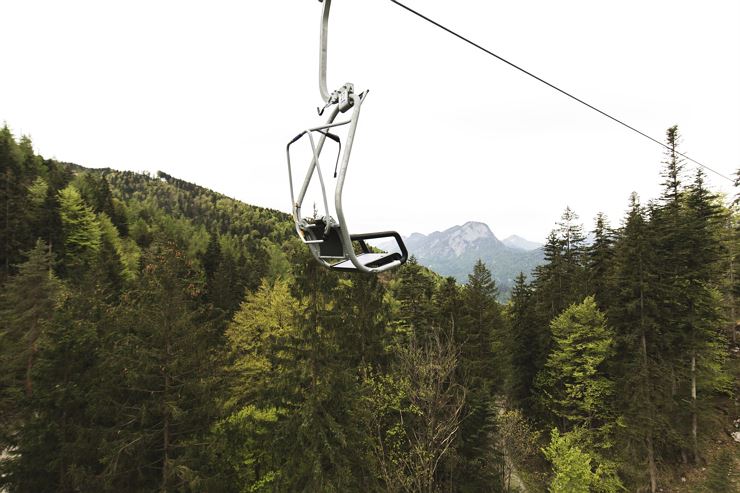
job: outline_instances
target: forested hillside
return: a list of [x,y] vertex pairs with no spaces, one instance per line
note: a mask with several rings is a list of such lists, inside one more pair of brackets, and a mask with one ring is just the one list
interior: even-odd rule
[[576,213],[565,210],[545,244],[545,261],[529,280],[520,275],[507,305],[497,302],[497,287],[484,263],[478,261],[464,286],[434,274],[413,260],[395,271],[377,276],[341,274],[321,269],[295,237],[290,218],[281,212],[250,206],[162,173],[156,177],[112,170],[90,170],[36,156],[27,137],[15,138],[7,127],[0,131],[0,488],[12,492],[72,491],[327,492],[615,492],[626,491],[737,492],[737,444],[733,442],[738,370],[735,318],[737,284],[735,211],[706,187],[702,174],[687,175],[675,151],[676,127],[668,130],[661,196],[645,203],[633,194],[618,228],[599,216],[589,245]]

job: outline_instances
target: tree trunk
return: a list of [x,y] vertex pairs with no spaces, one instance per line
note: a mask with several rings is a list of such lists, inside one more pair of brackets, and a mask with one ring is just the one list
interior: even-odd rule
[[6,170],[5,205],[5,241],[4,250],[5,262],[4,268],[6,276],[9,276],[10,242],[10,228],[9,224],[10,210],[10,167]]
[[735,309],[734,288],[735,284],[734,275],[734,249],[732,249],[730,256],[730,285],[729,290],[731,318],[729,330],[731,331],[730,338],[732,341],[733,345],[737,343],[736,332],[736,316]]
[[168,327],[165,327],[165,358],[163,368],[164,378],[163,401],[163,460],[162,473],[161,492],[168,492],[168,482],[170,474],[169,467],[170,427],[170,420],[168,403],[170,382],[169,367],[169,356],[171,351],[169,338]]
[[650,402],[651,396],[650,388],[651,384],[647,352],[647,343],[645,331],[644,308],[644,295],[642,287],[643,286],[642,257],[640,257],[640,316],[641,338],[641,346],[643,373],[644,377],[643,383],[646,402],[648,406],[648,418],[650,421],[646,436],[646,443],[648,463],[648,472],[650,479],[651,489],[651,493],[656,493],[657,487],[657,470],[655,462],[655,458],[653,438],[653,426],[654,420],[652,402]]
[[[657,487],[657,470],[655,462],[652,425],[653,421],[652,403],[647,402],[649,413],[648,411],[650,423],[646,436],[646,442],[648,465],[648,470],[651,486],[651,493],[656,493]],[[649,387],[650,379],[648,372],[647,347],[644,330],[641,335],[643,368],[645,377],[643,385],[645,386],[646,394],[646,399],[650,399]]]
[[696,355],[694,349],[691,356],[691,400],[692,422],[692,442],[694,462],[698,464],[699,460],[698,437],[697,408],[696,372]]
[[26,374],[25,381],[25,389],[27,397],[31,397],[33,392],[32,377],[32,370],[34,361],[34,357],[37,350],[37,345],[35,339],[30,344],[27,360]]

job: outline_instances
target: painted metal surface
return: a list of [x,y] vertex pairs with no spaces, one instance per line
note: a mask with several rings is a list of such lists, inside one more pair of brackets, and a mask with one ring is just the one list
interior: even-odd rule
[[[394,232],[386,232],[351,235],[348,229],[342,202],[342,193],[361,108],[368,92],[355,93],[353,84],[347,83],[331,93],[328,92],[326,81],[328,25],[331,0],[324,0],[321,20],[319,62],[319,90],[325,105],[323,109],[319,109],[319,114],[332,107],[325,124],[304,130],[291,140],[286,147],[293,217],[298,235],[308,246],[316,260],[327,267],[339,270],[353,270],[369,273],[377,273],[397,267],[406,261],[408,254],[400,236]],[[337,158],[337,169],[334,202],[337,219],[331,217],[326,190],[326,186],[320,164],[320,158],[327,138],[335,141],[339,146]],[[290,150],[292,145],[307,134],[311,146],[312,158],[297,197],[294,192],[293,173]],[[301,212],[301,207],[314,174],[318,174],[325,213],[322,218],[303,218]],[[364,240],[387,237],[395,238],[401,250],[401,254],[385,254],[371,253]],[[330,238],[334,231],[340,236],[342,256],[322,254],[322,244]],[[329,130],[348,124],[347,136],[343,151],[340,139]],[[349,120],[334,122],[338,115],[352,109]],[[363,251],[360,255],[355,253],[353,242],[358,242]],[[340,261],[331,263],[326,259],[337,259]],[[319,134],[318,140],[314,140],[314,134]],[[323,224],[323,231],[318,231],[319,226]]]

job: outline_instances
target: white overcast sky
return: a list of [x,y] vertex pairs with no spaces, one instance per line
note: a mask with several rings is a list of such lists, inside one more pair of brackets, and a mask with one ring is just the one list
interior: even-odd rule
[[[290,211],[285,150],[287,141],[303,128],[317,124],[318,33],[321,4],[315,0],[211,1],[74,1],[0,0],[0,117],[17,135],[28,134],[42,155],[87,166],[168,173],[253,204]],[[363,107],[345,189],[345,210],[353,232],[395,229],[403,234],[428,233],[471,220],[486,222],[500,239],[513,233],[542,242],[567,204],[577,212],[589,230],[596,212],[605,211],[616,226],[622,218],[630,192],[637,191],[645,201],[659,194],[661,148],[486,55],[385,0],[333,0],[329,38],[329,89],[348,81],[371,92]],[[733,0],[513,1],[457,0],[406,0],[408,4],[517,64],[661,140],[667,127],[678,123],[683,135],[683,152],[729,176],[740,166],[737,149],[740,133],[740,2]],[[709,181],[716,190],[734,194],[730,184],[710,174]],[[329,154],[324,168],[334,167]]]

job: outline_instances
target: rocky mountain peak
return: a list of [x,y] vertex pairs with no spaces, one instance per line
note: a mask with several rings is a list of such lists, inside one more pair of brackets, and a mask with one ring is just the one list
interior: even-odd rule
[[455,226],[437,234],[433,234],[437,243],[442,245],[453,252],[456,257],[460,257],[465,252],[469,250],[482,241],[487,243],[489,242],[498,243],[498,240],[487,225],[483,223],[470,221],[460,226]]
[[531,251],[539,248],[543,246],[542,244],[530,241],[523,238],[517,235],[512,235],[502,240],[505,245],[511,248],[513,248],[527,251]]

